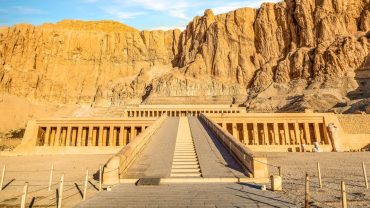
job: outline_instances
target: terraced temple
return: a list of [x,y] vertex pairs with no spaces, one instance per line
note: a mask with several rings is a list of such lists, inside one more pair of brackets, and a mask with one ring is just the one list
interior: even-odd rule
[[89,154],[116,154],[106,164],[104,177],[107,184],[131,181],[136,181],[142,178],[159,178],[163,182],[173,182],[179,179],[198,181],[247,180],[251,178],[259,180],[267,180],[268,174],[268,159],[260,155],[259,152],[318,152],[345,151],[358,150],[367,146],[370,142],[369,132],[358,133],[348,132],[342,127],[342,123],[357,117],[339,117],[335,114],[329,113],[313,113],[308,111],[304,113],[246,113],[243,107],[202,105],[188,106],[143,105],[123,108],[123,116],[106,118],[102,117],[78,118],[56,118],[42,119],[29,122],[23,141],[12,154]]
[[115,117],[55,118],[47,118],[29,122],[22,143],[10,154],[14,155],[53,154],[114,154],[105,164],[103,172],[103,181],[106,186],[121,184],[125,188],[129,184],[173,184],[186,183],[190,184],[199,183],[269,183],[270,169],[268,159],[260,152],[312,152],[351,151],[365,148],[370,142],[370,135],[365,128],[361,128],[357,131],[348,132],[348,122],[354,122],[360,119],[366,121],[367,115],[338,116],[332,113],[315,113],[308,111],[304,113],[247,113],[242,107],[224,106],[170,106],[147,106],[129,107],[114,110]]

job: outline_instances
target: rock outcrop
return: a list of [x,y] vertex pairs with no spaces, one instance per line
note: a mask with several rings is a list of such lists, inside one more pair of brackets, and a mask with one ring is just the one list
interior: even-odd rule
[[286,0],[279,3],[265,3],[258,9],[243,8],[224,14],[216,15],[210,10],[206,10],[203,16],[194,18],[183,32],[178,30],[162,31],[140,31],[113,21],[87,22],[66,20],[55,24],[47,24],[36,27],[29,25],[19,25],[0,29],[0,91],[12,94],[40,102],[72,103],[110,106],[142,103],[181,102],[192,96],[191,103],[198,102],[234,103],[245,104],[250,110],[261,111],[294,111],[311,108],[323,111],[331,109],[341,103],[351,105],[356,101],[370,97],[370,90],[368,86],[370,79],[370,32],[370,0]]

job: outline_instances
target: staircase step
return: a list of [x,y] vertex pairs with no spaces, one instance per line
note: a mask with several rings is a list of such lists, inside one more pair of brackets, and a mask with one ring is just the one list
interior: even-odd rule
[[191,133],[189,123],[187,118],[180,118],[178,129],[178,133],[176,139],[175,149],[173,157],[171,172],[171,177],[201,177],[201,172],[199,162],[196,154],[195,147]]
[[173,162],[172,165],[198,165],[199,166],[198,162],[196,161],[187,161],[179,162],[175,161],[177,162]]
[[197,164],[195,165],[172,165],[172,169],[191,169],[198,168],[199,170],[199,165]]
[[201,173],[171,173],[171,177],[200,177],[201,175]]

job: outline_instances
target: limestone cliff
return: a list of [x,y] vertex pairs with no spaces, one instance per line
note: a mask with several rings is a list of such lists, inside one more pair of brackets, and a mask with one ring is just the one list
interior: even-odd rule
[[[119,23],[102,22],[63,21],[54,25],[48,24],[37,27],[29,25],[18,25],[2,30],[0,37],[0,76],[1,90],[14,95],[23,96],[33,99],[61,103],[91,103],[98,102],[104,105],[119,104],[129,102],[139,93],[144,90],[141,86],[130,86],[140,72],[153,70],[157,65],[162,67],[154,73],[159,73],[170,64],[176,50],[179,31],[144,31],[140,32]],[[117,27],[117,32],[111,29]]]
[[[263,111],[292,111],[310,108],[325,110],[340,106],[347,110],[357,101],[370,97],[370,41],[370,0],[286,0],[277,4],[265,3],[258,9],[243,8],[224,14],[216,15],[210,10],[206,10],[204,16],[196,17],[188,25],[185,31],[138,31],[134,28],[110,21],[96,22],[87,22],[66,20],[55,24],[46,24],[41,26],[21,25],[0,29],[0,91],[43,102],[90,104],[108,106],[141,103],[175,102],[208,103],[244,103],[250,110]],[[362,100],[360,108],[365,108],[369,103]]]

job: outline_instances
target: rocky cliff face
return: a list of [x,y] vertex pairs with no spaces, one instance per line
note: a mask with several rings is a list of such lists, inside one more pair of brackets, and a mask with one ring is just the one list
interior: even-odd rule
[[[206,10],[204,16],[194,18],[183,32],[177,31],[138,31],[133,28],[109,21],[99,22],[63,21],[56,24],[47,24],[36,27],[28,25],[17,25],[13,27],[0,29],[0,87],[1,91],[39,101],[50,101],[60,103],[84,103],[109,106],[139,103],[178,102],[183,102],[191,96],[191,102],[242,103],[252,110],[263,111],[293,111],[308,108],[327,110],[339,104],[348,108],[357,100],[369,97],[370,67],[369,53],[370,47],[370,0],[286,0],[277,4],[265,3],[258,9],[243,8],[226,14],[216,15],[210,10]],[[369,103],[364,101],[363,107]]]

